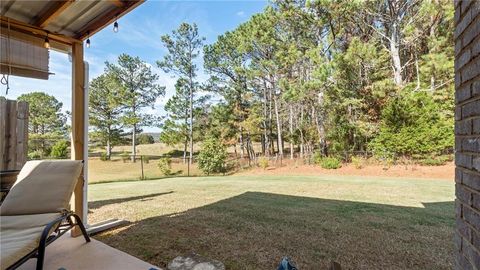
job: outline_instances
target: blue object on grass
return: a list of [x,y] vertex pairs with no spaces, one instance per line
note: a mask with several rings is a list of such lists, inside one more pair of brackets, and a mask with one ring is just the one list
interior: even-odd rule
[[284,257],[281,262],[277,270],[298,270],[296,266],[291,261],[288,257]]

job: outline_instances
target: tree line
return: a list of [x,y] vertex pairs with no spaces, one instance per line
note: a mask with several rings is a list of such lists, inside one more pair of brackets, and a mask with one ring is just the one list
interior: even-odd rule
[[[165,87],[159,85],[150,65],[136,57],[121,55],[116,63],[107,63],[105,73],[93,80],[90,86],[90,103],[91,123],[110,153],[111,147],[122,138],[125,128],[131,129],[132,154],[135,155],[135,136],[144,126],[157,125],[162,128],[160,140],[169,145],[183,145],[184,158],[192,159],[194,143],[214,138],[225,146],[233,146],[239,156],[253,158],[258,150],[265,156],[277,155],[294,157],[295,153],[302,157],[317,151],[326,156],[345,151],[371,151],[378,156],[402,155],[412,158],[422,158],[441,155],[453,147],[454,76],[453,71],[453,4],[445,0],[418,1],[414,0],[338,1],[323,0],[307,1],[281,0],[270,3],[262,13],[256,14],[233,30],[223,33],[213,44],[206,44],[196,24],[182,23],[173,33],[160,37],[168,53],[155,63],[158,67],[176,77],[175,94],[165,104],[166,115],[145,114],[143,108],[153,107],[157,98],[165,95]],[[206,82],[200,82],[197,77],[200,68],[210,76]],[[196,66],[203,51],[203,67]],[[253,147],[253,142],[261,143],[261,150]]]

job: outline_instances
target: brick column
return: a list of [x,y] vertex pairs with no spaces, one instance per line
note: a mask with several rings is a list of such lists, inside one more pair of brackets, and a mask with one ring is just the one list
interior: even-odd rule
[[455,87],[456,91],[455,98],[456,107],[455,114],[455,147],[456,151],[455,158],[456,169],[455,173],[456,199],[455,205],[456,217],[456,224],[454,237],[455,247],[455,269],[480,269],[480,1],[468,0],[470,1],[455,1],[455,23],[456,27],[454,35],[455,39]]

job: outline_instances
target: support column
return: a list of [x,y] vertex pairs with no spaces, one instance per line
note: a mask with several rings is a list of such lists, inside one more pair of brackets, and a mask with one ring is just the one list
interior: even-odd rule
[[[85,95],[85,75],[84,62],[83,43],[74,43],[72,46],[72,124],[71,157],[72,160],[84,160],[85,158],[84,152],[85,140],[85,104],[86,100]],[[80,217],[84,217],[84,212],[85,210],[83,205],[84,197],[84,193],[83,188],[86,184],[84,175],[82,170],[82,172],[76,186],[71,200],[72,210]],[[72,231],[72,236],[75,237],[81,235],[81,231],[75,227]]]

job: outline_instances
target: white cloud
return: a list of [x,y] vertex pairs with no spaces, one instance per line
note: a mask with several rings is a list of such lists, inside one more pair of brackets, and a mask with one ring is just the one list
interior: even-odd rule
[[243,11],[239,11],[235,14],[240,17],[244,17],[245,16],[245,12]]

